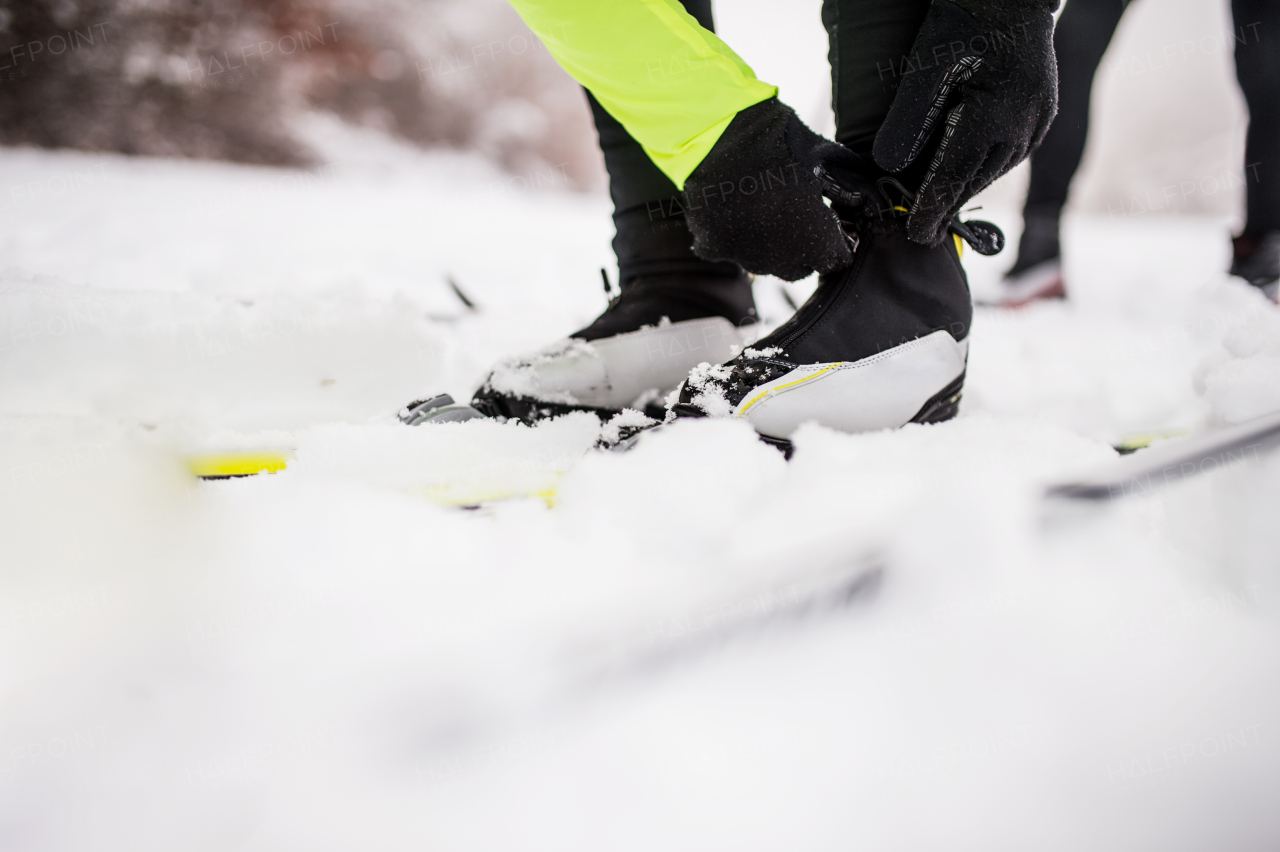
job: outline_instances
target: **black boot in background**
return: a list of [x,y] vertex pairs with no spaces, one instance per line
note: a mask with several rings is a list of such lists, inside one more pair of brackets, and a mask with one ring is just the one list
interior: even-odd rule
[[1040,299],[1061,299],[1067,297],[1063,280],[1059,237],[1060,233],[1060,209],[1040,210],[1029,208],[1024,213],[1024,229],[1020,239],[1017,259],[1002,281],[1002,291],[997,304],[1003,307],[1016,308]]
[[1233,239],[1233,259],[1230,269],[1230,274],[1242,278],[1252,285],[1262,290],[1272,302],[1277,302],[1280,295],[1280,231],[1273,231],[1262,235],[1244,234]]

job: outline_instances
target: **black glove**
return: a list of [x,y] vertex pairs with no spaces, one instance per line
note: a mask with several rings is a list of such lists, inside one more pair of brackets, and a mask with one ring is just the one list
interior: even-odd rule
[[873,152],[877,165],[897,173],[923,155],[931,159],[908,218],[908,236],[917,243],[935,244],[945,237],[949,223],[969,199],[1027,157],[1043,138],[1057,110],[1057,71],[1053,43],[1053,13],[1059,0],[933,0],[910,54],[902,63],[899,89],[876,137]]
[[792,109],[773,98],[738,112],[708,155],[691,174],[685,184],[685,211],[696,254],[708,260],[733,260],[753,273],[774,275],[788,281],[800,280],[816,270],[824,273],[852,263],[852,251],[835,213],[823,203],[823,196],[848,205],[860,205],[873,185],[868,183],[869,164],[848,149],[817,134],[803,124]]

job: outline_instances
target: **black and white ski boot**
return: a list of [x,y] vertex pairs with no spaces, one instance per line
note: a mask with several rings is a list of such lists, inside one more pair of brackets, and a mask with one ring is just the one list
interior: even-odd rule
[[840,210],[854,247],[853,265],[821,276],[818,288],[789,321],[726,363],[696,367],[674,397],[671,412],[675,417],[727,416],[745,418],[765,440],[789,452],[789,438],[801,424],[811,422],[852,433],[949,420],[957,413],[965,375],[972,308],[966,275],[960,263],[960,234],[983,254],[993,254],[1001,249],[1004,235],[987,222],[952,223],[952,234],[935,248],[909,241],[905,227],[905,206],[898,205],[904,216],[874,219]]
[[661,419],[665,413],[663,400],[699,363],[727,361],[752,339],[756,318],[751,277],[735,267],[728,275],[668,273],[635,276],[623,282],[606,310],[591,325],[532,355],[514,358],[497,365],[471,400],[471,406],[486,416],[533,422],[572,411],[589,411],[607,420],[628,407]]
[[1028,211],[1024,213],[1024,229],[1019,242],[1018,255],[1013,266],[1002,279],[1000,295],[992,304],[1007,308],[1020,308],[1034,301],[1066,298],[1066,289],[1064,284],[1059,240],[1060,222],[1059,211],[1048,212]]
[[1273,302],[1280,301],[1280,231],[1273,231],[1260,235],[1244,234],[1233,239],[1233,260],[1229,274],[1242,278],[1252,285],[1260,289]]

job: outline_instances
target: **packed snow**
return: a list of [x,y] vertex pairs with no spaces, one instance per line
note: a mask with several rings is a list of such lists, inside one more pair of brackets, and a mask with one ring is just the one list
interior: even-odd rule
[[[1140,434],[1168,439],[1280,410],[1280,309],[1226,273],[1231,222],[1208,198],[1206,216],[1071,215],[1065,237],[1069,299],[1012,312],[977,309],[961,416],[949,423],[855,436],[805,426],[790,463],[736,420],[698,420],[644,435],[628,453],[594,450],[602,426],[584,413],[532,427],[481,421],[409,428],[395,421],[405,403],[446,392],[463,401],[498,361],[534,354],[605,308],[598,269],[612,266],[608,199],[498,170],[467,154],[416,152],[317,116],[310,127],[335,164],[313,172],[19,149],[0,150],[0,675],[0,832],[5,848],[38,850],[707,849],[1261,850],[1280,847],[1280,454],[1253,453],[1196,479],[1092,509],[1045,503],[1043,486],[1111,462],[1116,444]],[[289,458],[283,472],[227,481],[196,481],[186,459],[205,452],[272,452]],[[814,284],[757,279],[756,298],[767,327],[781,323]],[[1017,241],[1017,173],[976,202]],[[786,67],[776,79],[819,128],[825,96]],[[975,295],[991,293],[1012,256],[964,256]],[[765,44],[765,28],[733,33],[732,43]]]

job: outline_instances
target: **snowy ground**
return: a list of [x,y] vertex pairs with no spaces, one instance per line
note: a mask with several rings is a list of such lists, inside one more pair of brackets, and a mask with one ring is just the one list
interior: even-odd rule
[[[1092,513],[1045,516],[1035,498],[1039,484],[1113,458],[1112,443],[1132,433],[1195,430],[1280,409],[1280,318],[1260,294],[1226,277],[1226,223],[1191,219],[1071,220],[1067,237],[1071,301],[1008,314],[979,310],[962,417],[947,424],[856,437],[807,428],[789,465],[736,422],[693,422],[648,438],[627,455],[587,452],[597,427],[583,416],[532,429],[476,423],[410,430],[393,422],[399,405],[432,392],[468,393],[494,358],[538,346],[583,324],[604,306],[597,269],[611,263],[607,201],[559,192],[555,174],[502,176],[472,158],[410,155],[365,141],[366,159],[314,174],[11,149],[0,153],[0,675],[0,835],[7,850],[658,849],[1264,850],[1280,845],[1280,539],[1280,461],[1258,461]],[[223,448],[294,449],[297,459],[278,475],[198,485],[182,467],[190,452]],[[555,499],[506,500],[476,513],[439,505],[440,490],[463,476],[471,488],[555,489]],[[989,289],[1010,259],[967,256],[975,291]],[[756,295],[767,320],[786,318],[778,281],[759,280]],[[801,605],[835,582],[849,598]],[[480,307],[468,312],[447,287],[451,276]]]

